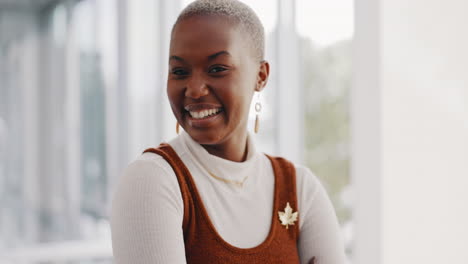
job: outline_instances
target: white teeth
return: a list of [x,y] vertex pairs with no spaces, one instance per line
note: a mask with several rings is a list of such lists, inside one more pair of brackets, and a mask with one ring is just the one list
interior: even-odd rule
[[203,110],[198,112],[192,111],[189,112],[192,117],[197,119],[201,119],[215,114],[219,113],[220,109],[209,109],[207,110]]

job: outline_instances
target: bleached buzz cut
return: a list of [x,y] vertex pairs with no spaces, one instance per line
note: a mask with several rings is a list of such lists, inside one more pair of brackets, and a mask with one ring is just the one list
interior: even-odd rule
[[224,16],[238,24],[252,43],[253,54],[258,61],[264,60],[264,55],[265,37],[264,28],[260,20],[254,11],[250,7],[238,0],[196,0],[183,9],[179,15],[172,29],[173,30],[178,23],[187,18],[195,16],[202,16],[215,15]]

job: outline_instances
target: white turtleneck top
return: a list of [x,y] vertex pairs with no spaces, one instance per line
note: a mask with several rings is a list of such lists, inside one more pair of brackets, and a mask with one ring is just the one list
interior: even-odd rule
[[[177,178],[170,165],[159,155],[152,153],[143,153],[126,168],[120,178],[113,197],[110,218],[114,259],[116,264],[145,264],[168,263],[173,264],[186,263],[182,225],[184,206]],[[269,233],[271,221],[273,204],[274,175],[271,163],[263,153],[257,152],[251,135],[248,136],[248,152],[246,161],[242,162],[229,161],[210,154],[186,133],[182,132],[179,136],[169,142],[191,173],[208,214],[216,229],[223,239],[232,245],[241,248],[250,248],[261,244]],[[325,190],[315,175],[305,167],[296,165],[296,177],[299,219],[299,255],[302,263],[307,263],[315,255],[318,264],[345,264],[344,248],[335,212]],[[219,177],[240,182],[247,176],[242,188],[214,178],[208,174],[207,170]]]

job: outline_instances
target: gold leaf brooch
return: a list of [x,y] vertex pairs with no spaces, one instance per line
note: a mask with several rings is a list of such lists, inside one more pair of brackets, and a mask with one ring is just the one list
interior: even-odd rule
[[295,212],[293,213],[292,209],[290,206],[289,202],[288,202],[285,208],[285,210],[284,212],[278,211],[280,222],[281,220],[281,224],[286,226],[286,228],[287,230],[289,225],[294,225],[294,222],[297,221],[298,213],[299,212]]

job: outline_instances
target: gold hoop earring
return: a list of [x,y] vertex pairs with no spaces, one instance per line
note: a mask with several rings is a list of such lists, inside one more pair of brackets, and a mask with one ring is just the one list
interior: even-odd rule
[[255,133],[258,133],[260,120],[259,119],[259,115],[261,111],[262,107],[262,106],[260,102],[259,97],[258,95],[257,102],[255,104],[255,108],[256,114],[254,130]]
[[176,133],[179,134],[180,126],[178,122],[176,122]]

